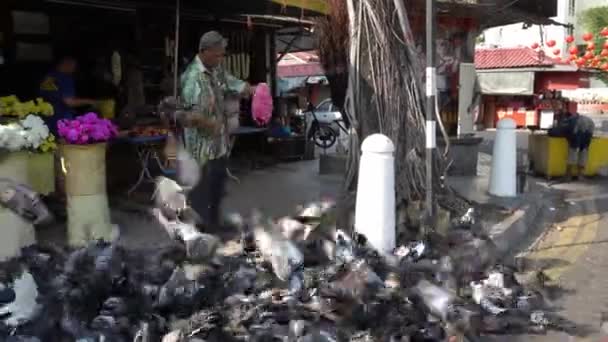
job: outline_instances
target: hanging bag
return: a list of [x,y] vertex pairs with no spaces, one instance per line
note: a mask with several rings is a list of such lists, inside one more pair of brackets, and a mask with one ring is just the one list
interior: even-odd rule
[[270,89],[266,83],[261,83],[256,86],[255,92],[253,96],[252,103],[252,114],[254,122],[259,126],[263,126],[269,123],[272,116],[273,106],[273,101]]

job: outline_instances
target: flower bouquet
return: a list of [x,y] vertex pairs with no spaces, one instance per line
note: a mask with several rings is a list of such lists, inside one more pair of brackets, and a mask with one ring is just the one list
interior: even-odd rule
[[13,152],[24,150],[28,150],[36,152],[47,152],[56,149],[55,139],[42,119],[35,115],[30,114],[24,119],[3,125],[0,125],[0,149],[7,150]]
[[58,132],[60,136],[67,144],[84,145],[105,142],[118,135],[118,128],[109,120],[100,118],[94,113],[89,113],[72,120],[65,119],[58,122]]
[[118,132],[117,127],[109,120],[101,118],[96,113],[89,113],[72,120],[60,120],[57,125],[59,135],[61,139],[62,171],[65,175],[65,187],[68,204],[68,236],[69,244],[73,246],[81,246],[98,239],[111,240],[113,231],[110,219],[106,185],[106,142],[116,136]]
[[18,117],[21,118],[25,117],[31,114],[36,114],[44,116],[52,116],[54,112],[52,105],[41,98],[39,98],[25,102],[21,102],[15,95],[10,95],[12,96],[0,97],[0,116]]

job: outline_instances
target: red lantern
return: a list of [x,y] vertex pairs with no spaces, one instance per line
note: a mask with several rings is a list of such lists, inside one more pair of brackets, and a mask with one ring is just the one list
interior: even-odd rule
[[585,62],[586,62],[585,59],[580,58],[580,60],[579,58],[576,62],[576,64],[580,67],[584,66]]
[[592,51],[589,51],[582,57],[587,60],[593,59],[595,55],[594,54]]
[[535,44],[534,42],[531,46],[532,49],[536,49],[539,48],[539,44],[535,42]]
[[604,43],[603,47],[604,49],[608,49],[608,40]]
[[604,63],[600,68],[603,70],[608,71],[608,63]]
[[572,46],[569,50],[570,54],[574,55],[578,55],[579,51],[577,47],[576,46]]
[[553,52],[554,55],[559,55],[561,52],[561,50],[559,49],[554,49]]
[[608,57],[608,49],[603,49],[600,54],[600,56],[604,57]]
[[567,35],[565,39],[568,44],[572,43],[572,41],[573,43],[575,39],[574,36],[570,35]]
[[590,41],[587,45],[587,48],[585,48],[589,51],[591,51],[595,50],[596,46],[595,43],[591,42]]
[[605,27],[601,30],[600,35],[604,37],[608,37],[608,27]]
[[573,62],[577,60],[577,56],[575,55],[571,55],[569,58],[570,61]]
[[547,41],[547,46],[550,47],[554,47],[556,45],[556,41],[554,40],[551,40]]
[[584,34],[583,35],[583,40],[585,41],[589,41],[593,39],[593,34],[589,32],[588,32]]
[[599,63],[600,62],[602,58],[600,56],[596,56],[591,60],[595,63],[595,62]]

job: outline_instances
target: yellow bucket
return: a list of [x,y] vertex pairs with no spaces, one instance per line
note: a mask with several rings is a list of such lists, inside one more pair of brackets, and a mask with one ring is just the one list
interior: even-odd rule
[[115,116],[115,100],[111,99],[105,99],[107,100],[102,100],[98,102],[97,106],[97,110],[99,111],[100,116],[106,119],[113,119]]
[[60,145],[62,157],[62,168],[65,175],[65,180],[66,194],[74,196],[78,196],[102,194],[106,193],[106,143],[98,143],[89,145],[76,145],[66,144]]
[[29,183],[33,190],[41,194],[46,195],[53,193],[55,190],[55,165],[54,152],[49,152],[45,153],[29,153],[28,170],[28,175]]
[[[568,148],[568,143],[565,138],[557,137],[550,137],[545,134],[533,134],[529,136],[528,145],[529,143],[528,152],[530,155],[530,159],[533,163],[535,172],[550,177],[557,177],[564,176],[567,170]],[[588,160],[584,171],[584,175],[589,176],[597,175],[601,169],[608,166],[608,137],[596,136],[593,139],[589,148]]]

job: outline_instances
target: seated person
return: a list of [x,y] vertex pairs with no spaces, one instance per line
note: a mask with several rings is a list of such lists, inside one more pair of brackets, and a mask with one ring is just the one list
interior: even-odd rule
[[270,137],[279,138],[286,138],[291,136],[291,130],[289,126],[284,124],[285,120],[281,117],[273,117],[269,126],[268,134]]

